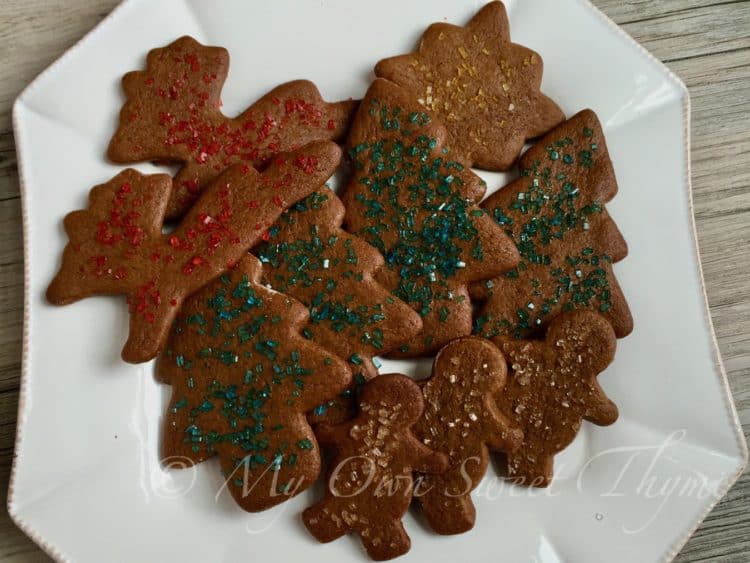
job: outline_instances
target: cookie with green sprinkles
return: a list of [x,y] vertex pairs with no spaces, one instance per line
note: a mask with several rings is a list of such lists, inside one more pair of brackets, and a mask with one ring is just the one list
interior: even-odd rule
[[627,302],[614,274],[613,264],[627,256],[627,244],[604,206],[617,193],[617,183],[600,123],[594,111],[584,110],[552,131],[526,152],[520,160],[520,177],[485,200],[481,206],[515,242],[521,254],[521,260],[517,267],[503,275],[471,287],[472,297],[483,302],[475,322],[475,332],[486,337],[501,335],[525,338],[541,330],[555,317],[565,311],[588,309],[598,312],[611,323],[619,338],[632,332],[633,323]]
[[319,446],[304,413],[340,393],[351,383],[351,372],[345,362],[300,334],[308,319],[307,308],[289,297],[261,285],[261,265],[255,257],[247,256],[232,270],[198,291],[185,302],[171,330],[166,348],[157,365],[157,377],[172,385],[172,398],[165,416],[162,449],[164,460],[179,458],[196,464],[218,454],[228,490],[242,509],[254,512],[279,504],[306,489],[317,479],[321,466]]
[[323,446],[331,448],[336,452],[327,469],[325,497],[303,512],[303,521],[310,533],[319,541],[325,543],[333,541],[352,531],[357,533],[371,558],[379,561],[395,558],[409,551],[411,543],[401,521],[412,500],[416,484],[413,473],[439,473],[447,469],[446,455],[434,451],[421,443],[410,430],[422,414],[424,403],[419,386],[408,377],[398,374],[387,374],[375,378],[365,384],[359,398],[359,411],[355,419],[336,425],[320,424],[316,432]]
[[[296,298],[310,309],[310,323],[302,330],[305,336],[348,361],[353,372],[356,387],[376,376],[379,362],[374,357],[389,353],[413,338],[421,331],[422,323],[419,315],[374,279],[373,274],[383,266],[384,260],[377,250],[360,238],[345,232],[341,227],[344,216],[344,205],[330,189],[317,192],[291,207],[269,231],[269,240],[254,250],[264,266],[264,281],[277,290]],[[349,419],[354,413],[353,388],[347,390],[343,396],[317,407],[309,414],[312,421],[333,423]]]
[[442,121],[448,129],[448,144],[451,148],[453,158],[468,165],[490,170],[506,170],[513,164],[527,140],[545,133],[564,120],[565,116],[557,105],[540,91],[543,69],[542,59],[539,54],[523,46],[511,42],[508,18],[503,4],[497,0],[486,5],[463,27],[441,22],[431,25],[424,34],[415,53],[382,59],[375,68],[376,76],[390,80],[407,89],[412,97],[418,100],[423,109]]
[[572,442],[580,429],[583,419],[601,426],[612,425],[618,419],[618,408],[606,395],[597,381],[597,377],[614,359],[617,339],[609,322],[600,315],[591,311],[582,310],[564,313],[551,322],[543,340],[518,340],[505,336],[494,339],[505,355],[511,371],[502,393],[495,394],[497,405],[501,412],[523,431],[523,440],[518,449],[507,454],[507,474],[515,482],[526,486],[545,487],[552,483],[554,457]]
[[347,144],[353,167],[352,176],[342,195],[346,209],[345,226],[380,251],[386,262],[376,275],[376,279],[421,315],[423,323],[422,332],[399,348],[393,355],[412,357],[434,353],[451,340],[471,333],[472,311],[467,284],[497,276],[515,267],[519,259],[515,246],[493,219],[475,204],[482,196],[486,187],[481,179],[453,157],[444,146],[447,133],[445,128],[426,113],[407,91],[384,79],[376,79],[370,87],[355,117]]
[[258,243],[285,209],[322,187],[338,167],[342,151],[334,142],[320,141],[290,152],[277,155],[262,173],[249,166],[238,164],[228,169],[212,182],[174,230],[166,235],[162,231],[167,204],[172,188],[172,179],[164,174],[145,176],[132,169],[125,170],[106,183],[91,190],[87,209],[72,212],[65,217],[64,226],[70,240],[63,253],[61,268],[47,290],[47,298],[52,304],[64,305],[92,295],[124,295],[127,299],[130,315],[129,337],[122,352],[123,359],[134,363],[147,361],[155,357],[161,349],[180,305],[187,297],[214,279],[243,257],[247,251]]
[[180,162],[183,166],[175,178],[166,213],[168,219],[176,219],[184,215],[208,184],[229,166],[239,163],[262,168],[277,154],[295,149],[311,142],[325,140],[343,140],[358,102],[349,100],[335,103],[326,103],[314,83],[304,80],[298,80],[279,85],[264,95],[236,117],[227,117],[221,111],[221,94],[229,69],[229,54],[225,48],[202,45],[186,35],[161,48],[154,49],[148,54],[146,70],[127,73],[121,82],[127,99],[121,110],[119,125],[110,142],[108,156],[116,163],[131,163],[154,160]]

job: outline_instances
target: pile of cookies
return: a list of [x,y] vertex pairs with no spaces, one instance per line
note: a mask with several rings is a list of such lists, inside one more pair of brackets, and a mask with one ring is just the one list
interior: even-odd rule
[[[632,331],[632,318],[611,266],[627,254],[626,244],[604,206],[618,190],[600,122],[589,109],[568,118],[540,89],[543,62],[537,53],[511,42],[503,3],[492,1],[463,26],[432,24],[413,53],[381,60],[363,100],[327,103],[310,81],[295,81],[278,86],[233,119],[221,113],[221,91],[229,69],[228,51],[184,37],[149,53],[145,70],[127,73],[122,81],[126,98],[107,156],[118,164],[148,161],[182,164],[177,177],[126,170],[91,191],[88,208],[68,214],[64,222],[69,242],[47,296],[56,305],[99,294],[125,295],[130,312],[130,331],[122,355],[129,363],[157,359],[157,378],[172,387],[172,399],[164,418],[163,457],[182,456],[196,464],[218,454],[229,491],[244,510],[261,511],[291,498],[326,474],[326,496],[302,514],[307,529],[323,543],[355,530],[373,559],[389,559],[407,552],[411,544],[400,520],[415,497],[430,526],[440,535],[467,532],[476,520],[470,493],[486,472],[490,450],[505,456],[508,478],[523,486],[548,486],[553,476],[553,456],[572,442],[584,419],[603,426],[615,422],[618,412],[597,383],[597,375],[613,361],[616,339]],[[400,374],[379,375],[379,357],[417,357],[435,355],[432,376],[418,382]],[[521,176],[483,201],[487,185],[470,169],[505,170],[517,165]],[[349,178],[339,197],[326,185],[347,155]],[[321,447],[333,453],[324,472]],[[528,139],[537,139],[520,158]]]

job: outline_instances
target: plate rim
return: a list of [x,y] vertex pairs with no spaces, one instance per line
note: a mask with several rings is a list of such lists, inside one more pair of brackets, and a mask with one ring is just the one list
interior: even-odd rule
[[628,44],[635,48],[650,61],[655,64],[668,79],[682,91],[682,108],[684,143],[684,157],[685,167],[683,180],[687,191],[689,223],[692,231],[693,260],[697,271],[704,303],[702,309],[709,330],[711,346],[714,358],[714,374],[718,375],[724,392],[723,396],[740,454],[739,464],[735,473],[725,477],[712,501],[708,503],[691,527],[680,536],[664,554],[663,561],[667,563],[673,560],[680,552],[710,513],[726,495],[747,468],[749,456],[748,446],[729,384],[711,314],[700,253],[700,246],[696,224],[692,183],[691,132],[691,97],[689,89],[682,79],[596,6],[589,0],[577,0],[586,5],[611,29],[625,39]]
[[[693,524],[680,534],[663,555],[661,560],[666,563],[672,561],[682,549],[708,515],[724,497],[744,472],[748,463],[748,447],[733,397],[719,347],[709,304],[700,253],[700,247],[696,225],[692,184],[691,139],[691,96],[686,84],[665,64],[657,58],[589,0],[575,0],[593,13],[606,26],[658,68],[665,77],[681,91],[684,144],[684,174],[683,183],[687,190],[689,223],[692,233],[692,256],[699,280],[703,301],[702,312],[707,323],[710,342],[714,360],[714,375],[718,375],[723,392],[723,399],[740,454],[739,464],[735,473],[726,476],[717,488],[717,493],[699,514]],[[64,52],[29,83],[16,98],[12,107],[12,124],[16,150],[23,237],[24,281],[22,347],[19,392],[13,460],[7,494],[7,510],[12,521],[43,551],[55,561],[66,562],[70,559],[26,521],[15,508],[15,481],[17,476],[18,452],[23,439],[23,428],[25,424],[27,399],[30,393],[29,372],[29,327],[31,302],[29,284],[31,277],[31,267],[29,257],[29,235],[30,231],[27,188],[27,170],[22,146],[24,142],[20,115],[24,100],[49,75],[54,73],[64,61],[90,41],[95,36],[105,31],[116,16],[130,6],[142,0],[122,0],[98,24]]]

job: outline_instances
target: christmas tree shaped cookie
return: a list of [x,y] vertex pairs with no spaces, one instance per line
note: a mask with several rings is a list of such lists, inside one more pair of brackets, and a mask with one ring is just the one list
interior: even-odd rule
[[70,241],[64,251],[61,268],[47,291],[48,300],[55,304],[66,304],[88,296],[103,294],[125,295],[128,301],[130,316],[130,334],[122,355],[127,362],[142,362],[151,359],[158,353],[182,301],[235,263],[256,244],[285,209],[321,187],[334,172],[340,160],[341,151],[337,145],[324,141],[311,144],[294,152],[278,155],[262,174],[245,165],[235,165],[213,181],[175,230],[168,234],[162,234],[164,214],[172,183],[168,175],[145,176],[134,170],[126,170],[105,184],[91,190],[88,209],[70,213],[63,222]]
[[[373,364],[373,356],[386,354],[417,335],[422,325],[419,315],[375,280],[372,275],[384,264],[378,251],[359,238],[343,231],[341,227],[344,216],[343,204],[332,191],[326,189],[315,193],[290,208],[270,231],[268,241],[256,249],[255,253],[264,264],[264,280],[277,290],[296,298],[310,309],[310,322],[302,332],[316,343],[349,361],[356,383],[361,384],[377,375],[377,366]],[[349,418],[353,413],[352,389],[343,397],[318,407],[311,414],[312,420],[333,423]]]
[[469,165],[491,170],[504,170],[512,165],[527,139],[541,135],[565,119],[563,113],[552,100],[540,92],[543,66],[541,57],[533,51],[510,41],[509,22],[502,2],[493,1],[480,10],[464,28],[441,22],[431,25],[424,34],[415,53],[386,59],[378,63],[375,70],[376,75],[399,84],[429,112],[444,123],[448,131],[447,144],[451,149],[452,158]]
[[470,333],[472,309],[466,284],[492,277],[509,270],[517,264],[518,253],[501,228],[475,204],[484,194],[485,184],[472,172],[453,160],[444,145],[446,130],[426,114],[407,92],[390,82],[378,78],[371,86],[354,120],[347,144],[353,163],[353,177],[343,193],[347,230],[360,236],[380,251],[386,262],[375,278],[421,315],[424,327],[422,333],[400,348],[400,353],[411,356],[428,354],[437,350],[450,340]]
[[521,341],[506,337],[495,339],[507,358],[511,372],[503,392],[495,395],[499,409],[516,425],[522,429],[524,437],[521,447],[507,455],[508,475],[517,482],[529,486],[544,487],[549,485],[553,476],[553,457],[573,441],[584,419],[599,425],[611,425],[618,417],[617,407],[604,393],[597,381],[597,377],[614,359],[616,339],[613,329],[605,318],[590,311],[575,311],[562,314],[551,322],[543,341]]
[[627,303],[615,277],[612,265],[627,255],[627,245],[604,206],[617,193],[617,184],[599,120],[591,110],[584,110],[552,131],[524,154],[520,161],[521,177],[485,200],[481,205],[516,243],[522,259],[516,268],[494,279],[472,286],[472,297],[484,301],[477,317],[475,331],[483,336],[508,335],[518,338],[525,338],[542,328],[563,311],[589,309],[599,312],[611,323],[619,338],[632,332],[633,322]]
[[425,402],[424,413],[414,428],[415,435],[427,446],[448,456],[450,468],[442,474],[424,475],[421,487],[423,493],[417,496],[430,527],[440,534],[458,534],[470,530],[474,524],[476,515],[470,494],[483,478],[489,461],[489,450],[507,452],[516,451],[524,436],[497,407],[494,397],[501,394],[506,381],[506,370],[505,356],[490,341],[475,337],[465,337],[451,342],[437,354],[431,378],[420,382]]
[[247,256],[236,267],[196,293],[185,302],[172,328],[165,351],[157,366],[158,377],[173,386],[172,398],[164,422],[163,456],[167,459],[176,457],[198,463],[214,455],[219,456],[225,479],[225,486],[244,510],[257,511],[271,507],[306,489],[317,479],[321,465],[319,447],[304,413],[339,393],[351,382],[351,372],[343,361],[302,336],[299,332],[308,319],[307,309],[295,300],[260,285],[261,266],[255,257]]
[[344,136],[357,102],[348,101],[331,104],[324,101],[313,83],[301,80],[280,85],[265,95],[237,117],[229,118],[222,114],[220,97],[229,67],[229,54],[224,48],[204,46],[189,37],[183,37],[162,48],[149,52],[146,70],[128,73],[123,79],[123,88],[127,99],[121,111],[119,126],[110,143],[108,156],[117,163],[130,163],[148,160],[172,161],[183,163],[168,203],[166,216],[171,219],[180,217],[210,182],[232,164],[241,163],[257,167],[263,166],[275,155],[283,151],[290,151],[317,140],[338,140]]

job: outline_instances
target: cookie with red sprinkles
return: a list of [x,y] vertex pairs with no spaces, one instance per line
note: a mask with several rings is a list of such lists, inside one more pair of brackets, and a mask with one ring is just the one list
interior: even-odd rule
[[146,70],[127,73],[121,82],[127,100],[121,109],[119,125],[109,145],[108,157],[116,163],[132,163],[152,160],[182,163],[167,205],[166,218],[173,219],[181,217],[210,182],[232,164],[241,163],[262,168],[277,153],[293,150],[311,142],[321,140],[339,140],[343,138],[357,105],[353,100],[327,104],[312,81],[300,80],[286,83],[274,88],[236,117],[226,117],[221,110],[221,94],[229,69],[229,54],[225,48],[204,46],[187,35],[164,47],[152,50],[148,55]]
[[243,164],[236,164],[214,180],[178,226],[169,235],[161,232],[172,183],[170,176],[161,174],[147,176],[131,169],[125,170],[106,183],[92,189],[87,209],[71,212],[63,222],[70,241],[64,251],[60,270],[47,290],[47,298],[52,304],[64,305],[92,295],[110,294],[127,296],[130,314],[130,334],[122,354],[124,360],[137,363],[150,360],[160,351],[169,328],[183,300],[238,262],[249,249],[260,241],[285,209],[321,187],[333,173],[339,164],[341,151],[334,143],[322,141],[276,157],[263,173]]

